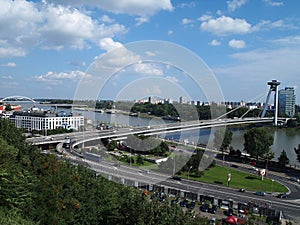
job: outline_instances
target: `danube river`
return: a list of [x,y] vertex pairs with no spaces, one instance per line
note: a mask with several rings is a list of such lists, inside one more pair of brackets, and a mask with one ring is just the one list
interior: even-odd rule
[[[149,126],[161,124],[172,123],[172,121],[164,120],[157,118],[153,118],[135,117],[117,113],[116,114],[100,113],[95,113],[91,112],[81,111],[81,112],[85,117],[90,119],[93,123],[106,122],[112,125],[139,126]],[[300,164],[297,160],[294,150],[300,143],[300,131],[294,131],[287,129],[276,129],[270,128],[270,132],[274,138],[274,143],[271,147],[271,149],[275,154],[275,161],[279,157],[281,152],[285,150],[290,161],[290,164],[294,166],[295,165],[300,166]],[[209,139],[212,135],[211,129],[201,129],[200,132],[196,132],[190,131],[179,134],[177,133],[166,135],[165,138],[176,140],[180,138],[182,140],[187,140],[190,144],[194,140],[196,135],[199,143],[207,143]],[[240,128],[232,129],[233,135],[233,139],[231,144],[234,149],[238,149],[242,151],[244,148],[244,139],[243,135],[248,130]]]

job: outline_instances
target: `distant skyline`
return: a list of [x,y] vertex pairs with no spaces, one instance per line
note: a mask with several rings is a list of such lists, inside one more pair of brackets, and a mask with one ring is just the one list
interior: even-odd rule
[[[94,61],[106,55],[113,49],[126,47],[131,43],[152,40],[172,43],[190,51],[199,57],[215,76],[225,101],[265,102],[268,87],[267,82],[275,78],[281,82],[279,89],[295,87],[296,103],[300,104],[300,93],[298,89],[300,82],[300,71],[299,67],[300,57],[300,1],[290,0],[233,0],[221,1],[201,0],[197,1],[147,0],[143,1],[127,0],[84,0],[65,1],[59,0],[35,1],[15,0],[16,1],[0,0],[0,97],[19,95],[34,98],[48,98],[73,99],[78,91],[78,84],[88,77],[94,82],[95,73],[90,73]],[[130,100],[154,95],[164,98],[178,99],[186,94],[190,100],[206,101],[207,93],[199,91],[193,79],[174,65],[159,61],[138,63],[139,55],[131,54],[134,64],[117,72],[107,80],[98,79],[98,82],[106,82],[99,92],[98,98],[116,100],[126,98]],[[146,56],[156,58],[158,51],[146,51]],[[91,91],[93,86],[87,87],[86,92]],[[119,54],[115,61],[122,60]]]

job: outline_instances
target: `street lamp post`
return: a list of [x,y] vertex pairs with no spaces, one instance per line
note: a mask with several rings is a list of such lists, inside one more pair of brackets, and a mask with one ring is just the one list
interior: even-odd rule
[[187,188],[188,190],[187,191],[189,192],[189,175],[190,171],[192,168],[192,166],[190,166],[188,172],[188,177]]
[[190,171],[192,168],[192,166],[190,166],[188,172],[188,181],[189,179],[189,175]]

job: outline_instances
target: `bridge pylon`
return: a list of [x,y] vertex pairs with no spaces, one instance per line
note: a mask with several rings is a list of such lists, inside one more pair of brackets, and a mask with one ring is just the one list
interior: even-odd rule
[[275,92],[274,95],[274,125],[277,126],[278,112],[278,87],[280,84],[281,83],[277,80],[273,80],[267,83],[270,86],[267,97],[262,114],[261,113],[261,118],[263,118],[264,117],[268,106],[268,101],[269,103],[270,96],[273,91]]

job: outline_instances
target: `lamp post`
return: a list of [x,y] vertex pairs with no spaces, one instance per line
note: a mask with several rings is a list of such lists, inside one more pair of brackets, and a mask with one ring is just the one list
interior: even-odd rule
[[188,181],[189,179],[189,175],[190,171],[192,168],[192,166],[190,166],[188,172]]
[[189,192],[189,175],[190,171],[192,168],[192,166],[190,166],[188,172],[188,179],[187,188],[188,190],[187,191]]

